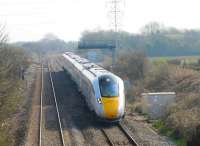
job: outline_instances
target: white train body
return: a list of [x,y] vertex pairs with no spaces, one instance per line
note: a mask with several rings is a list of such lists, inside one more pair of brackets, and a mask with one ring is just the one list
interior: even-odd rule
[[81,57],[70,52],[67,52],[63,54],[63,55],[65,62],[64,67],[71,76],[72,78],[76,83],[84,96],[90,110],[94,111],[97,116],[102,119],[110,121],[119,121],[123,116],[124,118],[125,108],[125,102],[124,85],[123,80],[114,74],[95,64],[90,62],[89,60],[82,58]]

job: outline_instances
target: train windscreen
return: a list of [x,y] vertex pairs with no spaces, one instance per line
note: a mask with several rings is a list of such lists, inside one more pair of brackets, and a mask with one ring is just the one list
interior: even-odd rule
[[102,98],[103,97],[115,97],[119,95],[119,89],[117,80],[113,77],[108,75],[104,75],[104,76],[99,77],[99,85]]

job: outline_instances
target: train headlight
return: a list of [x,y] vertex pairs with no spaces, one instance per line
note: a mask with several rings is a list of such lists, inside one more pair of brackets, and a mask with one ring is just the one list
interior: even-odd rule
[[100,104],[102,104],[102,99],[101,98],[97,98],[97,102]]

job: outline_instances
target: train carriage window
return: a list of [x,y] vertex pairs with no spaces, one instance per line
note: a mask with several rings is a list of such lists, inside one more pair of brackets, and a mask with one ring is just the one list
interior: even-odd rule
[[102,98],[103,97],[114,97],[119,95],[119,89],[117,80],[113,77],[108,75],[104,75],[103,77],[102,75],[99,79],[99,85]]

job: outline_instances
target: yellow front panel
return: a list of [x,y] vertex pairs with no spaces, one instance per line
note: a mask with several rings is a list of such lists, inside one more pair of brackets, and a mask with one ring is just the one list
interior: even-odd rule
[[104,110],[104,111],[106,118],[111,119],[117,118],[118,112],[119,102],[119,98],[117,97],[102,97],[102,102]]

